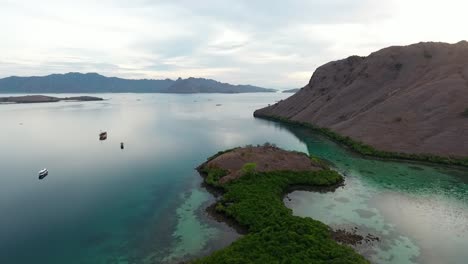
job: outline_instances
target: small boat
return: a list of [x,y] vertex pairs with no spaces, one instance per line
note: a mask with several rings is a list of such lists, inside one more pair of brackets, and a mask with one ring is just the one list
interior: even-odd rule
[[124,143],[122,141],[120,144],[120,148],[123,149],[124,149]]
[[102,140],[106,140],[107,138],[107,132],[101,132],[99,135],[99,139]]
[[41,179],[45,178],[48,174],[48,170],[45,168],[39,171],[39,179]]

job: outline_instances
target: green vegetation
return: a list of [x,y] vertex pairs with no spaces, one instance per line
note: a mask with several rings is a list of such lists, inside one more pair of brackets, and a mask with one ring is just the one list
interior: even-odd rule
[[[271,143],[269,142],[265,142],[263,145],[263,147],[271,147],[276,148],[277,147],[276,144]],[[261,145],[257,145],[258,147]]]
[[468,158],[450,157],[446,157],[428,154],[415,154],[391,152],[378,150],[373,147],[334,132],[327,128],[321,128],[305,122],[292,121],[286,118],[275,116],[265,116],[256,114],[255,116],[261,118],[274,121],[296,125],[304,126],[324,135],[331,139],[348,147],[358,153],[366,156],[370,156],[387,159],[396,159],[420,161],[448,165],[452,165],[468,167]]
[[[225,193],[221,201],[216,205],[216,210],[235,220],[239,224],[247,228],[250,232],[226,248],[218,251],[207,257],[196,260],[192,263],[236,263],[333,263],[368,263],[365,259],[348,246],[340,245],[331,238],[330,229],[324,224],[309,218],[293,216],[292,211],[284,206],[282,197],[288,187],[293,185],[328,186],[340,183],[343,179],[338,173],[330,170],[298,172],[283,171],[260,173],[251,172],[236,180],[222,185],[214,185],[223,189]],[[208,174],[216,174],[221,170],[217,168],[204,168],[204,172]]]
[[311,155],[310,157],[313,164],[324,169],[330,168],[329,167],[329,162],[326,161],[319,158],[319,157]]
[[256,170],[257,164],[255,163],[247,163],[243,165],[242,170],[242,171],[244,175],[246,174],[250,174],[255,172]]
[[212,167],[206,168],[208,167],[203,167],[199,170],[206,175],[205,180],[206,183],[210,185],[215,187],[219,187],[219,179],[224,176],[227,175],[228,172],[226,170],[216,167]]

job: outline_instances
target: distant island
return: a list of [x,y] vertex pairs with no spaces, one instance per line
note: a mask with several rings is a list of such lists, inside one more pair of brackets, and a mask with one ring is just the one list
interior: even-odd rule
[[25,96],[4,97],[0,97],[0,104],[13,104],[18,103],[16,104],[37,103],[46,103],[64,101],[101,101],[104,99],[97,97],[88,96],[66,97],[62,98],[49,96],[39,95],[29,95]]
[[161,80],[145,79],[136,80],[113,77],[108,77],[95,73],[68,73],[64,74],[54,74],[45,76],[23,77],[14,76],[0,79],[0,93],[33,93],[37,94],[44,93],[181,93],[185,94],[190,93],[247,93],[276,92],[276,89],[270,89],[249,85],[234,85],[226,83],[222,83],[214,80],[201,78],[192,78],[184,79],[180,78],[176,80],[166,79]]
[[362,154],[386,158],[402,158],[468,166],[468,42],[463,41],[454,44],[431,42],[420,43],[407,46],[393,46],[373,53],[366,57],[352,56],[342,60],[330,62],[318,68],[313,74],[308,84],[298,92],[290,97],[275,104],[256,111],[254,116],[292,123],[299,123],[321,132]]
[[294,88],[296,89],[292,89],[281,91],[284,93],[295,93],[299,91],[301,89],[299,88]]

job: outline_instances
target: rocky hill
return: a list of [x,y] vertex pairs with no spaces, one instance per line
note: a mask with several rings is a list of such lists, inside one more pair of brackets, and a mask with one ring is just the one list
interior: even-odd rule
[[439,43],[420,43],[408,46],[393,46],[373,53],[366,57],[352,56],[346,59],[330,62],[318,68],[306,86],[294,95],[273,105],[256,111],[254,115],[286,118],[290,120],[304,122],[325,128],[368,144],[380,150],[396,152],[439,155],[446,156],[468,157],[468,42],[463,41],[455,44]]

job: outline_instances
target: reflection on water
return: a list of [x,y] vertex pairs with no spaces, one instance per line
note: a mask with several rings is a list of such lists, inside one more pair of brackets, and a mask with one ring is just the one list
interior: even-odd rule
[[[252,118],[252,112],[256,109],[284,98],[286,94],[201,95],[111,94],[98,95],[110,100],[99,102],[63,102],[47,104],[17,105],[0,105],[1,134],[0,139],[0,213],[0,263],[92,263],[170,263],[211,252],[227,245],[239,236],[229,228],[208,217],[204,209],[215,201],[200,185],[201,179],[193,168],[217,151],[241,145],[262,143],[269,141],[285,149],[309,152],[332,161],[337,169],[346,175],[346,186],[333,193],[294,192],[286,203],[293,208],[295,214],[312,217],[336,227],[359,227],[359,232],[373,234],[383,239],[372,247],[360,247],[359,251],[378,263],[463,263],[467,258],[468,236],[467,232],[468,193],[466,171],[433,167],[424,165],[366,159],[353,155],[331,142],[300,128],[281,126],[275,123]],[[37,178],[37,172],[44,167],[48,167],[49,175],[40,182]],[[99,141],[99,131],[108,131],[107,141]],[[120,142],[125,142],[125,149],[120,149]]]
[[[203,209],[214,200],[200,185],[201,180],[194,168],[218,150],[249,143],[260,144],[267,138],[282,143],[283,147],[305,150],[304,146],[286,131],[280,131],[252,118],[253,110],[286,96],[282,94],[208,95],[106,94],[96,95],[110,100],[99,102],[63,102],[46,104],[4,105],[0,107],[1,132],[0,141],[0,213],[0,263],[123,263],[158,263],[201,254],[224,246],[238,237],[231,229],[208,218]],[[48,167],[49,175],[42,182],[37,179],[38,170]],[[108,131],[107,141],[99,141],[99,131]],[[120,142],[125,142],[125,148],[120,150]]]
[[307,145],[309,152],[332,161],[336,169],[346,176],[346,185],[332,193],[293,192],[284,202],[293,209],[295,215],[312,217],[336,228],[347,228],[358,227],[358,232],[365,236],[369,233],[380,238],[380,242],[373,242],[371,246],[361,246],[357,249],[375,263],[464,263],[468,256],[468,186],[466,182],[468,175],[466,170],[447,169],[415,163],[389,162],[367,159],[354,155],[330,142],[303,129],[293,127],[289,129]]

